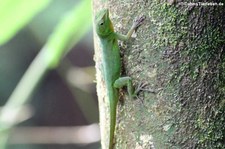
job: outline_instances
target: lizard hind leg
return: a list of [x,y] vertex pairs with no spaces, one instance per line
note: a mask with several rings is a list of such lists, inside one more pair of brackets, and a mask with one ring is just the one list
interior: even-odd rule
[[128,91],[129,98],[134,98],[135,97],[137,93],[134,89],[133,85],[132,84],[132,79],[129,77],[122,77],[118,78],[114,83],[113,86],[116,88],[121,88],[125,86],[127,87],[127,91]]

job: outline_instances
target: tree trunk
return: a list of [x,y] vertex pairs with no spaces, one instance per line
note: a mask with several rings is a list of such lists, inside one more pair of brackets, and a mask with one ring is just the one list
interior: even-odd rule
[[[125,34],[132,25],[132,21],[137,15],[144,14],[146,17],[145,23],[138,29],[136,38],[126,43],[127,47],[121,50],[122,60],[124,67],[122,75],[129,76],[134,79],[134,85],[138,86],[139,82],[147,83],[146,88],[152,90],[156,91],[156,93],[145,91],[140,92],[138,99],[134,100],[128,99],[125,90],[121,90],[121,98],[123,102],[118,102],[117,113],[117,123],[115,135],[115,149],[129,149],[138,148],[142,149],[193,148],[225,148],[225,87],[225,55],[224,50],[225,44],[225,23],[224,18],[225,10],[224,3],[217,3],[179,2],[171,0],[166,2],[160,2],[156,0],[128,0],[124,1],[118,0],[109,0],[105,2],[98,0],[93,2],[94,13],[104,8],[109,8],[111,19],[114,25],[115,31]],[[101,48],[99,45],[98,38],[95,33],[95,56],[97,75],[97,90],[99,98],[100,118],[100,123],[103,149],[104,149],[104,143],[108,137],[107,130],[109,125],[108,108],[108,104],[104,99],[104,83],[102,75],[100,71],[101,63]]]

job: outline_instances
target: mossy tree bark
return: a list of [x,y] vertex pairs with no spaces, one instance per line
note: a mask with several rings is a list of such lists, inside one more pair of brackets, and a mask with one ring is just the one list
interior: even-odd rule
[[[117,123],[115,135],[115,148],[121,149],[128,148],[154,148],[158,149],[175,148],[225,148],[224,142],[225,136],[225,75],[225,55],[224,50],[225,44],[225,25],[224,16],[225,10],[224,3],[201,3],[195,2],[189,3],[170,1],[161,2],[154,0],[150,1],[144,0],[109,0],[104,2],[100,0],[95,0],[93,3],[94,13],[104,8],[109,8],[112,21],[114,25],[115,31],[125,34],[132,24],[132,20],[138,15],[143,14],[146,16],[145,24],[140,27],[135,38],[126,43],[126,48],[121,48],[121,55],[124,68],[122,74],[133,78],[135,86],[138,86],[139,82],[147,83],[146,88],[157,91],[156,93],[146,91],[140,92],[139,99],[133,100],[127,98],[126,92],[121,89],[121,98],[123,102],[119,102],[117,110]],[[95,34],[95,56],[97,75],[97,85],[99,100],[101,133],[103,146],[108,136],[106,131],[108,123],[108,106],[106,101],[104,101],[104,81],[100,70],[101,64],[101,47]]]

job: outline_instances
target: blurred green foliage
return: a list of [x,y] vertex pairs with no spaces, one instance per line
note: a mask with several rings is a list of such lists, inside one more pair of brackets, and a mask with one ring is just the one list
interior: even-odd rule
[[1,19],[0,28],[0,45],[4,44],[6,42],[11,38],[21,29],[37,14],[47,6],[52,1],[50,0],[37,0],[39,1],[33,0],[1,0],[0,3],[0,21]]
[[[2,108],[0,114],[0,148],[3,149],[5,148],[6,143],[10,130],[16,123],[16,116],[23,106],[28,100],[30,96],[33,92],[35,88],[42,78],[47,71],[57,66],[63,56],[67,53],[69,49],[77,43],[85,34],[91,26],[91,0],[82,0],[79,4],[69,11],[56,26],[52,34],[48,38],[48,39],[39,53],[30,65],[13,92],[10,96],[6,103]],[[33,18],[46,7],[50,4],[51,0],[41,0],[37,1],[31,0],[2,0],[0,3],[0,21],[1,19],[0,28],[0,45],[4,44],[16,35],[16,33],[29,23],[29,21]]]

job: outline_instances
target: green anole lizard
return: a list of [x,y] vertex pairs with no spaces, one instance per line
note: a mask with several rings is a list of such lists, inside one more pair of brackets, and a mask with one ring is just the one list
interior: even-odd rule
[[109,13],[108,9],[104,9],[97,13],[96,17],[95,18],[95,22],[96,32],[100,40],[102,51],[102,70],[105,85],[106,89],[106,97],[108,101],[109,99],[110,117],[110,126],[108,147],[105,149],[113,149],[113,144],[115,127],[116,123],[116,112],[119,95],[118,89],[124,86],[127,86],[128,93],[130,98],[132,98],[136,95],[138,91],[135,91],[132,85],[132,82],[130,77],[120,77],[121,69],[120,49],[118,45],[118,40],[126,41],[129,40],[132,34],[143,22],[145,18],[143,17],[139,17],[141,18],[135,20],[131,28],[128,32],[127,35],[124,35],[114,32],[113,26],[111,21],[109,17]]

